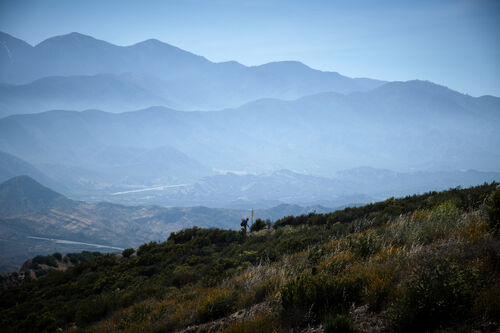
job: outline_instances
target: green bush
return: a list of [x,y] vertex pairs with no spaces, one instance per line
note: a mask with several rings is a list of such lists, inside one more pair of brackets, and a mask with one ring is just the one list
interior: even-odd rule
[[464,322],[470,312],[479,284],[479,275],[477,271],[469,266],[465,266],[447,259],[434,258],[425,260],[415,268],[411,278],[408,282],[403,297],[396,302],[389,311],[389,316],[393,329],[400,332],[418,332],[436,329],[441,325]]
[[293,216],[287,216],[278,220],[273,224],[273,228],[275,228],[275,229],[289,225],[297,225],[296,218]]
[[311,275],[301,274],[294,280],[290,281],[281,288],[281,301],[283,309],[282,315],[287,319],[295,321],[292,325],[296,325],[307,316],[312,314],[316,316],[331,312],[345,312],[354,303],[360,303],[363,286],[363,281],[357,278],[341,277],[333,277],[322,275]]
[[500,188],[497,188],[496,190],[492,192],[488,199],[488,213],[490,224],[490,228],[497,234],[500,230]]
[[114,299],[111,295],[100,295],[79,304],[79,307],[75,314],[77,326],[84,326],[90,323],[97,321],[101,319],[113,310],[117,305]]
[[96,251],[94,252],[87,251],[83,251],[80,253],[68,253],[66,256],[72,264],[76,265],[77,263],[86,262],[91,260],[100,256],[102,256],[102,253]]
[[259,218],[251,225],[250,230],[252,232],[256,232],[264,229],[269,227],[270,226],[270,222],[265,221]]
[[351,318],[345,315],[338,314],[337,316],[329,315],[325,318],[324,325],[324,329],[325,333],[349,333],[354,332],[354,326],[352,322]]
[[278,281],[274,279],[268,279],[263,282],[255,286],[254,302],[259,303],[263,301],[263,300],[274,292],[275,292],[278,287]]
[[357,238],[351,237],[349,238],[351,251],[358,256],[362,258],[366,258],[374,254],[379,250],[380,246],[376,235],[372,232],[373,233],[364,234]]
[[123,257],[127,258],[131,256],[135,251],[133,248],[128,248],[122,251],[122,253]]
[[461,224],[458,208],[451,201],[447,201],[433,207],[424,221],[415,222],[419,224],[414,234],[425,244],[429,244],[437,239],[441,239],[446,237]]
[[217,319],[225,316],[229,314],[235,310],[238,296],[234,291],[230,293],[222,293],[206,299],[202,302],[198,309],[198,315],[201,322],[204,322]]
[[151,308],[146,305],[141,304],[133,307],[131,311],[125,313],[123,317],[118,324],[118,328],[123,330],[129,328],[131,325],[143,322],[147,320],[149,315],[151,312]]
[[53,267],[57,267],[57,263],[56,258],[55,258],[52,256],[37,256],[32,260],[34,264],[42,265],[40,264],[42,264]]
[[456,220],[459,216],[459,211],[455,204],[451,201],[447,201],[435,206],[434,206],[432,210],[431,209],[430,219],[437,221],[447,222],[450,221]]

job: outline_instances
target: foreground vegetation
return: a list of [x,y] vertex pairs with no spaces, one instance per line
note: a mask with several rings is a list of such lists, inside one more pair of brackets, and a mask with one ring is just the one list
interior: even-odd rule
[[121,256],[101,255],[76,265],[63,272],[55,271],[0,291],[0,326],[4,332],[52,331],[59,330],[101,332],[169,332],[192,326],[226,332],[288,332],[292,328],[298,331],[307,327],[320,327],[327,332],[374,331],[418,332],[438,329],[495,331],[500,323],[500,193],[497,183],[395,199],[331,213],[282,218],[271,225],[260,220],[249,232],[193,228],[174,233],[165,242],[144,244],[135,251],[127,248]]

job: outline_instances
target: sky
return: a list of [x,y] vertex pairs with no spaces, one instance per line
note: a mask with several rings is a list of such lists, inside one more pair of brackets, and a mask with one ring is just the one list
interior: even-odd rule
[[336,72],[353,77],[367,77],[386,80],[402,80],[419,79],[428,80],[474,96],[489,94],[500,97],[500,0],[425,0],[413,1],[391,0],[312,1],[294,0],[207,0],[150,1],[125,0],[0,0],[0,30],[35,45],[47,38],[72,32],[78,32],[119,45],[129,45],[146,39],[155,38],[218,62],[232,60],[248,65],[257,65],[273,61],[297,60],[317,69]]

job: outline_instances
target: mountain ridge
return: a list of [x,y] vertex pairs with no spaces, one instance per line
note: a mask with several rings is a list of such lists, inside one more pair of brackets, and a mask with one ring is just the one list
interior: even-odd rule
[[454,168],[461,169],[496,170],[500,156],[493,146],[500,141],[495,125],[500,119],[500,98],[475,98],[432,85],[431,83],[408,82],[394,84],[411,92],[416,84],[432,88],[417,94],[398,95],[392,92],[391,83],[388,92],[375,90],[347,95],[324,93],[288,101],[273,99],[262,99],[239,107],[210,112],[188,112],[162,107],[151,107],[146,109],[116,114],[99,111],[72,112],[68,111],[53,111],[36,114],[12,116],[0,119],[0,149],[34,163],[53,163],[64,159],[66,164],[90,165],[87,156],[106,146],[131,146],[153,149],[159,146],[168,145],[197,160],[210,169],[239,170],[258,173],[285,168],[304,171],[313,174],[328,175],[332,165],[339,170],[365,165],[402,171],[427,168],[434,163],[434,170]]
[[[46,39],[35,46],[25,45],[17,48],[12,60],[6,50],[0,49],[0,68],[4,69],[0,74],[0,82],[13,85],[22,91],[23,86],[43,77],[54,76],[65,76],[74,81],[81,80],[81,76],[89,76],[106,73],[121,75],[125,73],[135,73],[149,75],[162,82],[158,84],[136,81],[136,83],[148,89],[156,85],[151,92],[157,96],[174,103],[183,109],[191,110],[198,109],[206,110],[233,107],[259,98],[274,97],[285,99],[294,99],[311,93],[335,90],[343,93],[361,90],[368,90],[385,82],[379,80],[350,78],[335,72],[319,71],[297,61],[273,62],[256,66],[246,66],[233,61],[216,63],[200,56],[155,39],[151,39],[126,46],[119,46],[78,33],[72,33]],[[7,47],[20,45],[15,38],[3,33],[0,37],[0,42]],[[38,112],[47,109],[42,104],[38,110],[35,106],[30,106],[30,112]],[[13,108],[11,113],[20,113]],[[17,104],[21,102],[23,98],[18,98]]]

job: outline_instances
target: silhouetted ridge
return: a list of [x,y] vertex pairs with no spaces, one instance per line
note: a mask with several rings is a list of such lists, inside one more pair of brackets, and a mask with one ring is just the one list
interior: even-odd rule
[[[237,106],[261,98],[295,99],[308,95],[328,91],[347,93],[355,91],[366,91],[385,83],[377,80],[348,78],[335,72],[315,70],[298,61],[282,61],[248,67],[236,62],[227,62],[215,63],[203,57],[155,39],[150,39],[131,45],[121,46],[78,33],[71,33],[65,35],[52,37],[33,47],[18,47],[19,52],[0,51],[0,82],[13,85],[26,85],[40,78],[51,76],[66,76],[77,84],[83,86],[87,84],[82,76],[89,76],[105,73],[120,75],[129,75],[128,80],[143,88],[153,95],[174,103],[150,101],[148,105],[178,105],[181,109],[194,110],[211,110]],[[19,96],[9,99],[0,96],[0,106],[7,114],[17,113],[36,112],[53,108],[65,108],[65,105],[55,106],[48,105],[57,99],[42,100],[39,106],[32,103],[31,99],[25,97],[25,86],[11,88],[19,91]],[[112,102],[112,106],[117,112],[121,107],[118,102]],[[104,103],[96,108],[106,108],[108,104]],[[73,98],[71,100],[79,101],[83,98]]]

